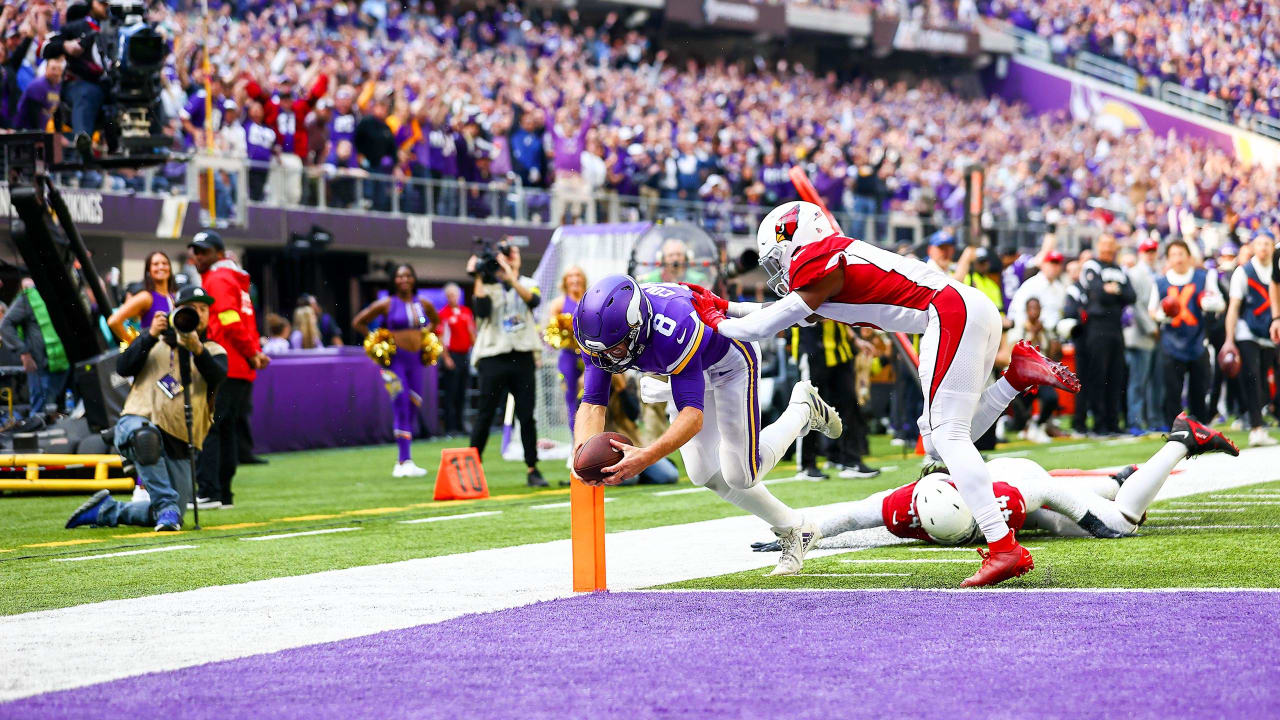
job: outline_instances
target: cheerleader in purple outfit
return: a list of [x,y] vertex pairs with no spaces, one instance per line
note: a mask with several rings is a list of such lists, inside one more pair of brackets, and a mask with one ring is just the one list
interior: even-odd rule
[[149,328],[153,318],[157,313],[167,314],[172,310],[171,263],[167,255],[160,251],[153,251],[147,257],[144,263],[146,274],[143,281],[144,291],[132,295],[118,308],[112,313],[108,320],[108,326],[120,341],[131,341],[139,334],[135,327],[132,332],[125,327],[130,320],[139,319],[139,328]]
[[[551,301],[548,310],[548,323],[554,323],[556,316],[563,313],[573,315],[587,287],[585,272],[577,265],[568,267],[562,276],[561,285],[562,295]],[[570,429],[572,431],[578,404],[580,379],[583,371],[579,353],[574,347],[560,350],[558,361],[558,368],[565,385],[564,396]]]
[[423,389],[424,369],[421,358],[422,330],[439,326],[439,317],[431,302],[416,297],[417,283],[416,273],[411,266],[404,264],[397,267],[394,278],[393,293],[372,303],[357,314],[352,323],[354,329],[362,335],[369,333],[369,324],[376,317],[385,316],[384,326],[394,335],[397,350],[391,358],[389,369],[399,377],[403,390],[393,398],[394,431],[399,453],[398,462],[393,471],[393,477],[424,477],[429,471],[416,465],[411,458],[411,447],[416,409],[421,403]]

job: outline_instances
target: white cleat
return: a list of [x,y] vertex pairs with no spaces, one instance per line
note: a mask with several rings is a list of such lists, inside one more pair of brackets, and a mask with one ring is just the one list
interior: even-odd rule
[[397,478],[418,477],[422,477],[428,474],[427,470],[418,466],[411,460],[407,460],[397,464],[393,470],[393,477]]
[[1258,447],[1273,446],[1277,445],[1277,440],[1270,435],[1265,428],[1259,427],[1250,431],[1249,436],[1249,447]]
[[150,497],[149,493],[145,487],[141,485],[135,485],[130,502],[150,503]]
[[843,422],[835,409],[821,398],[815,387],[808,380],[800,380],[793,388],[790,403],[807,405],[810,409],[809,431],[818,430],[828,437],[833,439],[841,436],[843,432]]
[[781,549],[781,555],[775,569],[771,572],[771,576],[788,575],[799,573],[803,566],[804,560],[808,550],[816,546],[822,535],[815,524],[805,521],[799,526],[783,533],[774,528],[774,533],[778,538]]

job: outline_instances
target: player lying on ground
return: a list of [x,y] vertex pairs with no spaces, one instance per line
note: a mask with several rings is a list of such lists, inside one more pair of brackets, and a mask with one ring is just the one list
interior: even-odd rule
[[668,429],[647,448],[613,443],[625,456],[616,464],[605,468],[605,485],[616,485],[679,449],[689,478],[695,485],[708,487],[729,502],[767,522],[778,537],[783,554],[773,574],[791,574],[800,571],[807,548],[819,537],[814,526],[758,483],[798,437],[817,429],[833,439],[843,432],[840,418],[807,381],[794,386],[789,406],[773,424],[761,429],[758,389],[760,371],[757,350],[749,343],[732,341],[706,328],[693,309],[691,290],[676,284],[639,284],[627,275],[612,275],[591,285],[574,313],[573,326],[577,341],[586,356],[583,397],[574,424],[574,456],[585,441],[603,430],[611,386],[610,375],[634,367],[644,372],[668,375],[678,414]]
[[[1132,535],[1145,518],[1146,511],[1179,461],[1213,451],[1239,455],[1236,445],[1222,434],[1190,419],[1185,413],[1177,416],[1168,440],[1143,466],[1130,466],[1109,477],[1090,476],[1054,477],[1032,459],[1000,458],[985,463],[992,475],[1003,479],[993,486],[1009,526],[1015,530],[1040,530],[1053,535],[1115,538]],[[974,544],[980,537],[979,527],[944,472],[934,471],[913,483],[874,494],[856,503],[849,510],[820,522],[819,530],[827,540],[820,547],[841,547],[838,534],[882,526],[895,536],[946,545]],[[752,544],[757,551],[777,551],[775,542]]]
[[[926,452],[944,462],[989,545],[980,570],[960,584],[967,586],[991,585],[1027,572],[1035,567],[1030,553],[1018,544],[994,498],[992,479],[974,443],[1021,391],[1045,383],[1074,393],[1080,384],[1068,369],[1043,357],[1029,345],[1019,344],[1003,378],[987,386],[1003,331],[998,309],[980,291],[958,283],[914,258],[904,257],[837,233],[822,208],[810,202],[790,202],[776,208],[765,217],[757,233],[761,265],[769,276],[767,283],[782,300],[767,307],[746,303],[730,304],[699,288],[695,300],[701,319],[726,337],[744,341],[768,338],[815,315],[849,324],[921,335],[919,377],[925,401],[919,424]],[[726,320],[726,311],[742,317]]]

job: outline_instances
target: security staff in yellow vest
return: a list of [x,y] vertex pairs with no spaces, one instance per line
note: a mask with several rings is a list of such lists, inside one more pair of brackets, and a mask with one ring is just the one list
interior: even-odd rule
[[203,339],[213,298],[199,286],[187,286],[177,293],[173,315],[194,309],[200,318],[195,330],[183,333],[170,327],[169,316],[157,312],[147,332],[138,337],[118,358],[117,373],[133,377],[133,384],[115,428],[115,444],[120,453],[133,463],[151,500],[121,504],[110,497],[108,489],[97,492],[71,515],[65,527],[134,525],[153,526],[156,531],[180,531],[184,507],[191,498],[192,476],[185,415],[182,366],[189,356],[191,364],[187,393],[192,409],[191,444],[199,451],[212,423],[211,400],[217,386],[227,375],[227,352],[217,343]]
[[817,466],[817,454],[823,454],[837,468],[840,478],[867,478],[877,476],[880,471],[865,464],[862,457],[868,453],[868,430],[857,399],[855,357],[857,350],[850,339],[851,328],[831,320],[824,320],[812,326],[792,328],[791,336],[793,359],[800,364],[802,356],[808,367],[810,380],[819,392],[820,396],[834,407],[844,421],[844,433],[837,439],[828,441],[829,446],[822,452],[815,432],[802,439],[800,476],[810,479],[824,479],[828,476]]

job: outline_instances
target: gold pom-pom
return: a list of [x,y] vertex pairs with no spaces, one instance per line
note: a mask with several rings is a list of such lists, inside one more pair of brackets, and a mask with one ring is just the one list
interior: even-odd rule
[[139,337],[141,333],[134,327],[126,324],[123,328],[124,339],[119,343],[119,347],[122,351],[128,347],[131,343]]
[[428,366],[436,364],[438,359],[443,352],[444,348],[438,336],[430,330],[424,328],[422,335],[421,360],[424,365]]
[[389,367],[392,358],[397,350],[394,337],[390,330],[383,328],[370,332],[364,341],[363,346],[366,352],[373,361],[383,367]]
[[573,332],[572,313],[559,313],[551,318],[543,333],[544,342],[553,348],[559,350],[569,350],[577,352],[578,348]]

